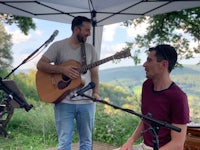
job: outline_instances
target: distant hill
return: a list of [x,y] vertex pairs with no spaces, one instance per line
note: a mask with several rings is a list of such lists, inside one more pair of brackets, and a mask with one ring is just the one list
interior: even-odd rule
[[[146,79],[145,72],[143,66],[133,66],[129,67],[124,67],[114,68],[110,69],[100,70],[99,74],[100,82],[117,85],[119,86],[132,88],[136,86],[141,86],[143,81]],[[200,95],[200,66],[194,65],[185,65],[184,67],[180,68],[175,68],[172,72],[171,74],[172,80],[176,82],[187,94],[194,95],[199,97]]]
[[135,80],[135,79],[139,80],[143,80],[145,77],[145,72],[142,66],[133,66],[135,67],[129,66],[131,67],[121,67],[109,69],[104,70],[100,70],[99,74],[100,78],[100,81],[103,82],[113,82],[111,81],[118,79],[116,80],[121,79],[128,79]]
[[184,65],[184,67],[182,68],[176,68],[172,71],[172,75],[188,74],[195,75],[200,75],[200,65]]
[[[130,66],[126,67],[121,67],[109,69],[101,70],[100,70],[99,74],[101,83],[102,82],[111,82],[115,80],[123,79],[140,80],[144,80],[145,78],[145,72],[143,66]],[[172,71],[171,75],[200,75],[200,66],[194,65],[184,65],[184,67],[180,68],[176,68]]]

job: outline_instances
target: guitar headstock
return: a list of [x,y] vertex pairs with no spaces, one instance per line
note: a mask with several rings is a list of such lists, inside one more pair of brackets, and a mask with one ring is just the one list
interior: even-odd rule
[[130,50],[128,49],[118,52],[114,55],[113,54],[114,59],[118,59],[125,58],[131,56]]

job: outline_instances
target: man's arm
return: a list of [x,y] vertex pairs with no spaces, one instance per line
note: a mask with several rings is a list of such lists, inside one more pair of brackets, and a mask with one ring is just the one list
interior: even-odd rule
[[141,120],[140,122],[132,135],[120,149],[121,150],[132,150],[133,144],[137,139],[141,137],[141,132],[142,132],[144,128],[143,123]]
[[41,71],[48,73],[62,73],[62,72],[61,69],[62,71],[61,67],[58,67],[60,66],[50,64],[50,60],[46,57],[42,56],[40,60],[39,60],[37,64],[37,68],[40,72]]
[[44,72],[49,73],[58,73],[63,74],[67,76],[72,79],[74,79],[80,77],[80,73],[77,71],[77,67],[75,66],[68,66],[56,65],[52,65],[50,61],[47,57],[43,56],[42,56],[40,60],[38,61],[37,65],[37,69]]
[[177,132],[172,130],[171,133],[171,141],[166,144],[159,149],[160,150],[182,150],[184,149],[185,137],[186,139],[187,126],[186,124],[182,125],[178,124],[171,124],[179,128],[181,128],[181,132]]
[[95,88],[93,90],[93,97],[97,98],[95,99],[100,99],[99,92],[99,76],[98,67],[93,67],[95,68],[90,69],[91,75],[91,81],[95,83]]

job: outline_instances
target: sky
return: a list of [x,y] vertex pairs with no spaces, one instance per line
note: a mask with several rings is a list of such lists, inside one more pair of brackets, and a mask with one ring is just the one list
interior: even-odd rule
[[[41,56],[48,48],[53,42],[69,37],[71,34],[71,25],[69,24],[60,23],[49,21],[37,19],[33,19],[36,25],[36,30],[30,30],[28,35],[24,35],[16,25],[5,25],[6,31],[12,35],[12,39],[13,45],[12,49],[14,61],[12,65],[12,69],[13,69],[19,66],[18,70],[19,69],[36,69],[36,65]],[[125,42],[133,42],[134,37],[138,34],[143,35],[146,31],[146,24],[144,24],[135,28],[133,26],[129,27],[124,27],[121,22],[116,24],[108,25],[103,27],[103,33],[101,49],[100,60],[113,55],[122,50],[123,47],[125,47]],[[130,58],[124,58],[122,59],[108,62],[100,65],[99,68],[102,69],[107,69],[125,66],[134,66],[133,60]],[[55,30],[58,30],[59,32],[52,43],[51,43],[46,47],[41,47],[49,38]],[[40,53],[28,62],[22,64],[23,61],[31,54],[36,51],[37,49]],[[182,62],[185,64],[195,64],[198,62],[200,57],[199,56],[195,59],[188,60]],[[141,64],[145,63],[146,58],[146,54],[141,54],[142,59]],[[132,49],[130,53],[134,53],[134,49]]]

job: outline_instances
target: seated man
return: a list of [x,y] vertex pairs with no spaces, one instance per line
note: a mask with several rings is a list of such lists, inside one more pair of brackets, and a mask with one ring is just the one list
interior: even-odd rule
[[[141,110],[143,115],[151,114],[154,119],[166,122],[175,126],[181,129],[181,132],[177,132],[173,130],[168,129],[164,127],[160,127],[158,134],[159,150],[183,150],[186,136],[187,124],[189,121],[189,110],[187,97],[185,93],[181,90],[179,86],[172,81],[170,77],[170,73],[174,67],[177,61],[177,55],[176,51],[173,46],[167,45],[159,45],[149,49],[150,52],[145,63],[143,65],[145,69],[146,73],[147,80],[143,84],[142,89],[141,106]],[[145,120],[141,120],[130,138],[126,142],[119,150],[153,150],[154,145],[153,140],[153,134],[151,130],[148,130],[150,122]],[[143,138],[143,143],[142,143],[133,147],[133,143],[142,136]]]

